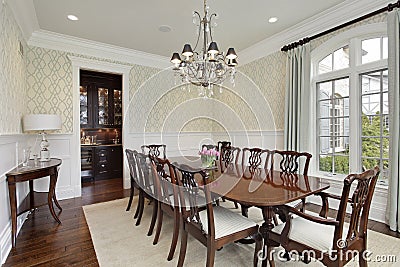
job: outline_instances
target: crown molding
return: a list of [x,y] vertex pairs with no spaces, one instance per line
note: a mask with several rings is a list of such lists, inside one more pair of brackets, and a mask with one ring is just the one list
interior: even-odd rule
[[261,41],[237,53],[240,58],[242,66],[258,59],[279,51],[285,45],[299,40],[305,37],[313,35],[354,19],[358,17],[388,5],[392,1],[384,0],[360,0],[356,1],[352,0],[348,0],[309,18],[298,24]]
[[171,66],[170,65],[169,58],[156,55],[135,50],[89,40],[43,30],[37,30],[32,33],[32,35],[28,41],[28,45],[57,50],[83,55],[90,56],[133,64],[157,68],[163,69]]
[[13,13],[14,17],[22,32],[23,37],[27,42],[33,32],[40,29],[35,10],[33,0],[3,0],[3,3],[7,3],[7,4],[11,9]]

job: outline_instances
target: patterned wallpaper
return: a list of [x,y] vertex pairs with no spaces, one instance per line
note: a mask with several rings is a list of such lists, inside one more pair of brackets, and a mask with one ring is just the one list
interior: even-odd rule
[[29,113],[43,113],[56,114],[60,115],[63,123],[61,132],[67,133],[72,131],[73,124],[72,119],[73,114],[72,107],[72,68],[71,61],[67,58],[68,53],[36,47],[29,47],[27,54],[27,80],[28,90],[27,94],[28,102],[28,109]]
[[[213,97],[214,105],[210,117],[190,118],[180,124],[172,125],[170,129],[188,132],[194,131],[217,132],[226,132],[228,122],[232,114],[236,116],[240,125],[234,130],[240,130],[243,124],[244,130],[282,130],[284,126],[284,113],[286,58],[286,53],[278,51],[274,53],[238,68],[236,87],[230,86],[219,93],[217,88]],[[164,124],[167,119],[171,123],[179,122],[170,116],[179,116],[179,114],[170,115],[171,111],[179,107],[182,114],[201,114],[202,101],[192,101],[198,99],[198,94],[196,89],[192,87],[190,91],[175,86],[174,77],[171,71],[135,65],[131,65],[128,115],[124,118],[129,132],[161,132],[166,128]],[[26,61],[28,112],[36,113],[43,112],[56,113],[62,115],[63,125],[63,132],[72,132],[72,67],[68,57],[69,53],[36,47],[30,47],[27,52]],[[19,125],[13,125],[4,121],[11,117],[16,118],[23,112],[23,105],[15,105],[13,112],[9,112],[9,108],[3,109],[11,114],[0,119],[0,123],[12,128],[7,131],[19,131]],[[12,20],[6,16],[2,16],[2,25],[8,25],[7,27],[16,37],[17,28]],[[21,79],[9,79],[4,84],[9,84],[9,88],[24,88]],[[384,21],[387,14],[383,14],[349,27],[355,27],[361,24]],[[12,64],[11,72],[19,74],[7,77],[19,77],[24,76],[23,66]],[[312,45],[313,49],[339,32],[332,34],[313,41]],[[21,102],[13,89],[6,92],[13,103]],[[94,59],[128,65],[130,64],[95,58]],[[1,38],[2,42],[11,42],[12,38]],[[10,50],[11,44],[4,45]],[[10,101],[1,107],[10,105]],[[86,56],[72,54],[79,57]],[[263,101],[258,100],[263,97]]]
[[[286,68],[286,55],[282,52],[279,51],[240,67],[239,70],[248,76],[257,85],[268,102],[272,112],[276,130],[282,130],[284,127],[285,84]],[[271,125],[261,125],[261,130],[271,130],[273,129]]]
[[[26,93],[25,72],[26,74],[24,58],[19,52],[20,41],[23,41],[22,33],[13,17],[12,12],[7,5],[2,5],[0,8],[0,96],[1,94],[0,103],[0,134],[16,134],[22,132],[21,123],[22,116],[26,113],[26,104],[25,97]],[[26,48],[26,44],[24,42],[22,47]]]

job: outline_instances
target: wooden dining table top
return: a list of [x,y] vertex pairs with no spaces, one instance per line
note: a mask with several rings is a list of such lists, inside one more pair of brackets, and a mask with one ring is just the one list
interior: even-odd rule
[[215,168],[203,168],[199,157],[191,156],[186,157],[174,157],[169,159],[171,163],[185,164],[196,169],[204,169],[208,174],[208,184],[210,191],[224,197],[229,200],[236,201],[245,205],[263,207],[269,207],[283,205],[291,202],[314,194],[320,192],[329,188],[329,184],[323,179],[319,177],[304,175],[287,174],[279,171],[273,171],[263,168],[251,169],[247,166],[243,166],[239,164],[230,164],[227,166],[220,166],[218,159]]

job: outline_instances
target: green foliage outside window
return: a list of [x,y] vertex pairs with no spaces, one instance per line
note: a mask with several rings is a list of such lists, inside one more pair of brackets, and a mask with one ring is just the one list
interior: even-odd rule
[[[362,139],[362,153],[363,157],[371,157],[380,158],[380,145],[382,141],[383,153],[382,157],[387,159],[389,151],[389,138],[371,138],[367,137]],[[373,116],[371,121],[369,117],[364,114],[362,116],[362,136],[373,136],[377,137],[381,136],[380,128],[381,126],[381,116]],[[335,173],[349,174],[349,157],[347,156],[335,155]],[[319,168],[321,171],[332,172],[333,162],[332,164],[333,156],[322,156],[321,154],[320,159]],[[380,159],[370,159],[362,158],[362,164],[364,169],[370,169],[377,165],[380,166]],[[385,126],[383,130],[382,136],[389,136],[389,131]],[[383,164],[383,168],[388,170],[388,161],[384,159]],[[349,151],[347,148],[344,154],[348,155]]]

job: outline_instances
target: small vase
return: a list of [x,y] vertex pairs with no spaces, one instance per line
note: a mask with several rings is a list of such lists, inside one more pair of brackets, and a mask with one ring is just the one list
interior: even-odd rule
[[208,155],[201,155],[202,168],[203,167],[213,167],[215,164],[216,156]]

